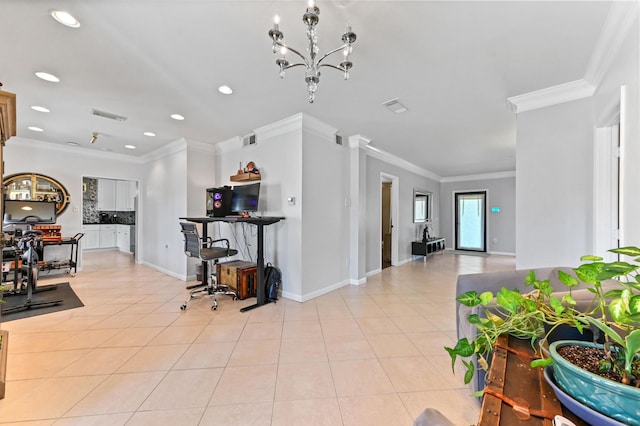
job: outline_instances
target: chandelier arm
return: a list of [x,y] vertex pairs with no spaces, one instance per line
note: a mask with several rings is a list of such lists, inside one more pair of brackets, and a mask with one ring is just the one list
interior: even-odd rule
[[305,66],[307,66],[308,68],[309,64],[307,58],[301,54],[296,50],[290,47],[283,43],[276,41],[275,44],[288,50],[294,53],[300,57],[304,62]]
[[285,70],[288,69],[298,66],[308,67],[307,66],[307,65],[303,63],[297,63],[295,64],[291,64],[287,66],[284,68]]
[[345,72],[345,69],[338,66],[337,66],[330,64],[321,64],[323,65],[319,65],[319,67],[327,67],[335,69],[342,72]]
[[317,65],[321,65],[319,64],[326,58],[334,53],[335,53],[342,50],[349,45],[345,44],[328,52],[324,55],[317,61]]

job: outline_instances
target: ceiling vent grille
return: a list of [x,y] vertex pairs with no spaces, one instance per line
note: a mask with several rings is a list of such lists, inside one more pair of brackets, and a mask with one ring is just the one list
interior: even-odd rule
[[258,144],[257,143],[256,135],[253,133],[243,137],[243,145],[246,146]]
[[340,145],[341,147],[343,144],[343,137],[340,135],[336,134],[335,137],[336,144]]
[[389,109],[391,111],[397,114],[402,113],[408,111],[408,110],[404,105],[400,103],[398,98],[396,98],[383,102],[383,105]]
[[126,118],[128,117],[121,116],[103,111],[95,109],[91,109],[90,112],[93,115],[118,121],[123,122],[128,119]]

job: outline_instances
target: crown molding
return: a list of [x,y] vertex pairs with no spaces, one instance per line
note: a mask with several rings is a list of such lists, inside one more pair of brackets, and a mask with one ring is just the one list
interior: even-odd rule
[[507,98],[508,107],[510,111],[517,114],[523,112],[590,97],[595,93],[595,86],[584,79],[581,79],[547,88]]
[[187,142],[185,138],[181,138],[169,144],[155,150],[140,157],[145,163],[163,158],[167,156],[173,155],[179,152],[186,151],[187,147]]
[[303,125],[303,113],[299,113],[281,120],[256,129],[253,131],[258,139],[269,138],[288,133],[294,131],[301,130]]
[[186,139],[188,149],[204,153],[215,153],[216,151],[215,146],[211,144],[204,142],[193,140],[188,139],[187,141]]
[[372,157],[401,168],[405,170],[416,174],[439,182],[442,178],[436,174],[422,168],[378,148],[373,146],[369,142],[364,148],[366,154]]
[[371,139],[359,134],[348,137],[348,146],[351,148],[358,148],[365,149],[367,145],[371,144]]
[[637,1],[617,1],[612,4],[586,69],[584,78],[582,79],[524,94],[507,98],[508,109],[516,114],[527,111],[593,96],[620,50],[628,35],[630,30],[639,17],[639,6]]
[[338,131],[338,129],[327,124],[314,117],[307,114],[302,114],[302,119],[303,129],[310,132],[315,134],[321,137],[329,140],[333,140]]
[[56,143],[45,141],[24,138],[15,136],[10,139],[6,142],[5,148],[10,146],[16,144],[39,150],[46,149],[46,150],[60,152],[69,155],[80,155],[94,158],[102,160],[107,159],[111,159],[119,161],[124,161],[136,164],[144,164],[145,160],[141,157],[138,157],[106,151],[85,148],[81,146],[73,147]]
[[595,86],[599,86],[621,48],[635,20],[638,20],[639,9],[637,1],[621,1],[617,2],[613,2],[604,24],[598,40],[596,44],[585,73],[585,79]]
[[504,172],[499,172],[483,174],[470,175],[456,176],[446,177],[441,179],[441,183],[461,182],[466,181],[475,181],[497,179],[512,178],[516,177],[516,171],[506,171]]

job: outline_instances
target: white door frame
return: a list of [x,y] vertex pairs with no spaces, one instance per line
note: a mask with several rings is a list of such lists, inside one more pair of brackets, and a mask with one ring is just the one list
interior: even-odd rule
[[396,267],[399,263],[398,259],[399,229],[398,225],[399,213],[399,177],[382,172],[381,171],[379,186],[379,215],[378,238],[379,243],[378,250],[379,271],[382,269],[382,255],[380,257],[382,240],[382,182],[391,182],[391,207],[390,209],[392,226],[391,239],[392,246],[391,253],[391,265]]
[[606,261],[613,261],[617,259],[615,255],[606,251],[612,248],[617,247],[619,243],[619,198],[619,167],[618,163],[619,155],[620,107],[618,103],[603,122],[603,126],[595,129],[594,166],[593,233],[593,254],[604,257]]

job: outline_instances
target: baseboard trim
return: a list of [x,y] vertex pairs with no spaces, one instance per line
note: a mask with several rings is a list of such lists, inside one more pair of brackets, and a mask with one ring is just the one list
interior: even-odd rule
[[195,279],[195,275],[191,276],[184,275],[178,274],[174,272],[160,267],[154,264],[144,261],[141,262],[141,264],[155,270],[163,273],[172,277],[186,282],[191,280],[189,278],[194,277],[191,279]]

